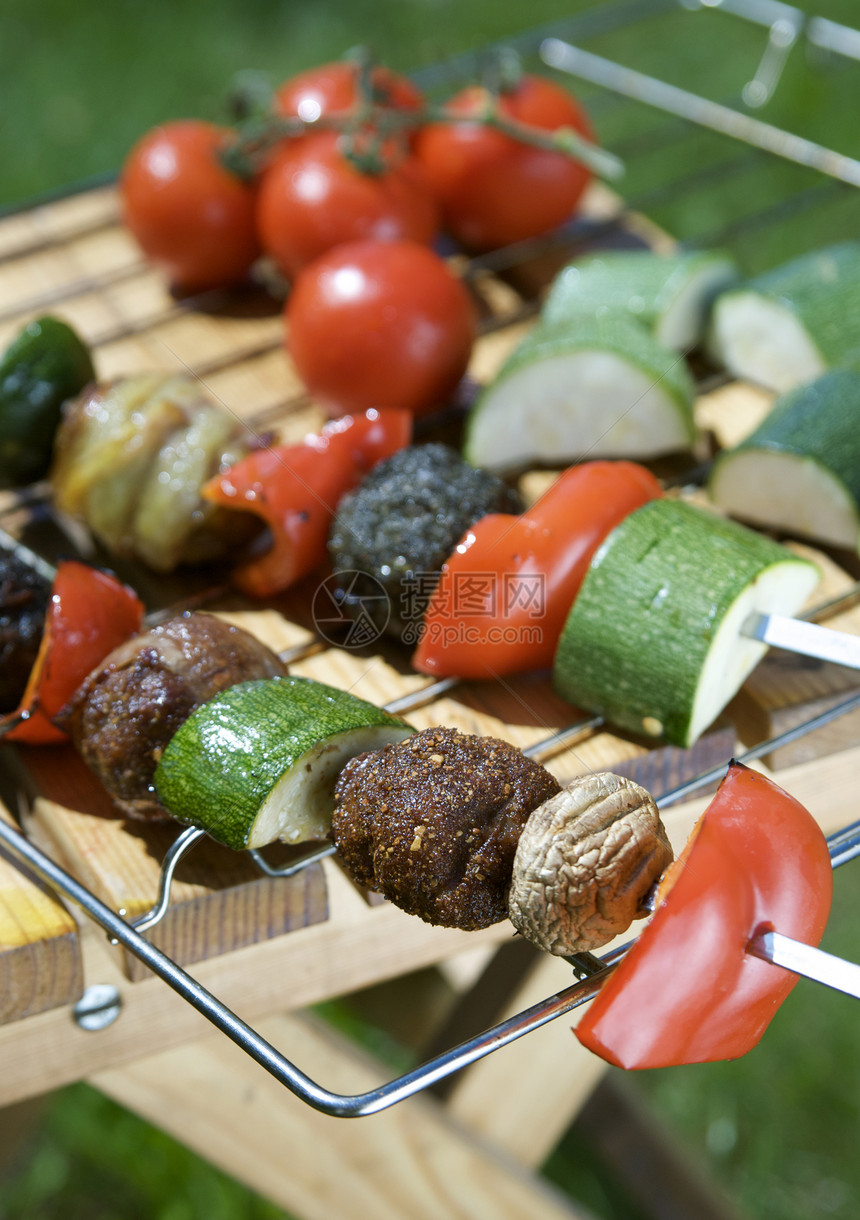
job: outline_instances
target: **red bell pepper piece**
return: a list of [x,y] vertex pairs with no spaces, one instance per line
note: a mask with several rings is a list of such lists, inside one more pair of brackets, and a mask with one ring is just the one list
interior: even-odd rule
[[257,513],[269,526],[273,542],[266,554],[238,566],[233,573],[234,583],[250,597],[265,598],[286,588],[324,562],[329,527],[340,498],[358,484],[375,464],[411,443],[412,413],[396,409],[373,409],[359,415],[345,416],[328,424],[317,434],[310,434],[301,444],[283,444],[255,451],[207,483],[202,490],[204,498],[230,508]]
[[797,981],[795,975],[746,953],[746,945],[757,932],[775,930],[816,947],[824,932],[832,900],[832,868],[824,834],[805,808],[765,776],[733,762],[717,793],[697,825],[681,857],[668,869],[653,917],[586,1012],[576,1031],[581,1043],[602,1057],[624,1068],[657,1067],[736,1058],[752,1049]]
[[134,592],[110,573],[78,561],[68,560],[61,563],[56,572],[39,650],[18,709],[3,717],[0,727],[11,726],[5,733],[6,740],[31,744],[52,744],[67,740],[67,735],[53,724],[51,718],[61,710],[87,676],[113,649],[140,630],[145,609]]
[[612,529],[633,510],[663,494],[658,480],[642,466],[624,461],[597,461],[571,467],[555,481],[541,499],[522,515],[490,514],[471,527],[445,565],[425,615],[423,634],[412,660],[415,669],[438,676],[456,675],[465,678],[483,678],[551,666],[561,631],[594,553]]

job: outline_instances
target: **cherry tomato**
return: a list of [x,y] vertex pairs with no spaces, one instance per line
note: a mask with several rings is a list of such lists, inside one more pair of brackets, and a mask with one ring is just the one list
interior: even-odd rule
[[408,411],[372,410],[362,415],[344,417],[325,426],[319,434],[309,435],[302,444],[272,446],[252,453],[202,487],[203,498],[230,508],[256,513],[271,527],[272,546],[265,554],[235,568],[232,575],[233,582],[249,596],[266,597],[282,590],[324,562],[330,523],[341,497],[357,485],[367,472],[379,461],[407,445],[411,441],[412,421]]
[[148,258],[166,273],[174,287],[184,291],[198,291],[236,283],[244,277],[260,252],[254,217],[254,193],[251,187],[222,166],[217,156],[229,137],[229,131],[199,120],[179,120],[153,129],[136,144],[124,163],[119,183],[124,222]]
[[[329,115],[347,110],[355,104],[357,97],[358,64],[347,59],[322,65],[298,74],[287,81],[275,92],[275,109],[285,116],[297,116],[310,122],[325,114]],[[423,104],[422,95],[409,79],[379,64],[371,70],[371,82],[373,99],[377,104],[403,110],[418,110]]]
[[[590,170],[564,153],[533,147],[483,123],[458,122],[428,124],[417,132],[415,147],[442,209],[443,221],[450,233],[468,249],[482,250],[500,247],[548,231],[569,219],[591,177]],[[591,128],[585,112],[567,91],[545,78],[525,74],[513,89],[499,95],[498,110],[512,120],[546,131],[567,127],[592,140]],[[493,104],[487,90],[474,85],[458,93],[446,107],[455,116],[479,115]]]
[[805,808],[765,776],[733,762],[717,793],[700,820],[683,853],[668,872],[658,895],[658,906],[648,926],[601,989],[575,1031],[583,1044],[614,1064],[627,1068],[659,1067],[740,1057],[757,1044],[776,1011],[798,980],[796,976],[749,954],[745,948],[756,932],[774,930],[816,946],[826,927],[832,896],[832,868],[824,834]]
[[4,724],[18,724],[5,734],[8,740],[33,744],[48,744],[66,740],[67,736],[50,721],[68,701],[86,677],[113,649],[140,630],[144,608],[135,593],[112,574],[71,559],[59,564],[55,578],[40,647],[19,708],[2,719]]
[[389,167],[380,173],[362,171],[341,149],[341,138],[336,132],[321,132],[287,144],[262,174],[257,204],[257,225],[263,247],[288,276],[294,276],[300,268],[337,244],[361,239],[408,240],[430,244],[438,229],[438,209],[417,159],[399,154],[392,146],[380,150]]
[[412,661],[414,668],[441,677],[485,678],[551,666],[561,630],[594,553],[609,532],[633,510],[662,494],[661,484],[647,469],[631,462],[597,461],[570,468],[555,481],[541,499],[522,515],[490,514],[471,527],[443,568],[425,616],[423,634]]
[[339,245],[300,271],[286,305],[287,343],[298,373],[311,394],[335,415],[381,407],[397,407],[423,414],[445,405],[466,370],[476,331],[475,313],[467,289],[439,256],[425,246],[411,242],[364,241]]

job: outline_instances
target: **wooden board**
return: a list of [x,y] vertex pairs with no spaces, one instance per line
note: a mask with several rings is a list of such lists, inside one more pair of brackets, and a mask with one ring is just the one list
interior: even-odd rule
[[[27,876],[0,853],[0,1025],[75,1002],[83,991],[82,957],[77,923],[61,903],[36,880]],[[7,808],[0,803],[0,818],[14,827],[14,821]]]
[[[194,372],[229,409],[262,430],[274,427],[281,438],[294,441],[323,422],[323,412],[307,398],[284,349],[280,303],[260,291],[209,293],[182,301],[173,298],[119,225],[115,191],[108,187],[63,199],[0,221],[0,347],[29,319],[48,310],[68,320],[92,346],[99,377],[110,378],[152,369]],[[174,832],[126,824],[113,818],[111,804],[70,749],[20,751],[40,793],[29,821],[31,833],[111,906],[135,916],[150,908],[157,892],[160,861]],[[182,964],[202,961],[327,920],[325,880],[318,868],[286,883],[261,876],[247,861],[210,844],[196,848],[181,867],[170,910],[152,937]],[[419,691],[428,681],[409,670],[408,654],[393,647],[353,651],[331,645],[317,635],[309,607],[317,580],[313,577],[267,606],[250,607],[232,595],[212,602],[291,659],[292,671],[339,685],[381,705]],[[469,682],[406,713],[415,727],[444,723],[472,732],[502,736],[522,747],[532,747],[578,717],[552,690],[546,673],[495,682]],[[855,681],[833,666],[816,668],[775,661],[761,668],[694,756],[704,767],[840,694]],[[547,277],[570,253],[562,248],[505,278],[458,261],[478,305],[483,327],[469,370],[479,384],[490,378],[533,321]],[[555,751],[546,763],[562,780],[591,769],[613,768],[654,775],[679,761],[611,730],[600,730]],[[698,420],[715,443],[728,443],[756,424],[770,399],[750,387],[736,384],[703,394],[697,405]],[[636,216],[627,216],[611,193],[597,186],[588,197],[586,214],[609,242],[647,241],[665,247],[669,241]],[[14,509],[14,496],[0,500],[1,526],[50,547],[50,520]],[[202,586],[180,577],[161,581],[139,572],[142,592],[151,604],[176,601]],[[854,576],[839,557],[824,557],[824,597],[850,583]],[[846,747],[845,727],[818,737],[813,753]],[[552,473],[540,472],[523,484],[528,499],[538,495]],[[859,611],[838,622],[845,630],[860,630]],[[123,966],[133,980],[142,974],[132,958]]]
[[[187,1047],[154,1055],[129,1069],[99,1073],[93,1083],[121,1103],[134,1109],[289,1211],[308,1220],[366,1220],[371,1215],[377,1220],[486,1220],[589,1220],[590,1214],[499,1151],[428,1097],[412,1099],[391,1111],[353,1123],[335,1123],[289,1097],[225,1040],[209,1038]],[[354,1048],[325,1028],[304,1018],[282,1016],[267,1019],[261,1029],[272,1042],[291,1045],[302,1064],[318,1077],[336,1077],[347,1091],[362,1091],[382,1082],[378,1066],[356,1056]],[[226,1130],[218,1117],[225,1112],[236,1114],[238,1131]]]

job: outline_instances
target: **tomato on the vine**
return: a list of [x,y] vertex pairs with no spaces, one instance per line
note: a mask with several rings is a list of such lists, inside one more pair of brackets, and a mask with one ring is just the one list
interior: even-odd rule
[[[288,276],[294,276],[300,268],[337,244],[363,239],[408,240],[429,244],[438,230],[438,208],[418,161],[388,142],[377,150],[357,148],[349,153],[336,131],[321,131],[295,141],[288,141],[262,175],[257,204],[257,227],[263,247]],[[364,168],[361,161],[380,158],[383,168]]]
[[[297,74],[282,84],[275,93],[275,110],[284,116],[297,116],[311,123],[324,114],[329,115],[347,110],[358,101],[358,85],[360,66],[357,62],[347,59],[322,65]],[[423,97],[415,85],[406,77],[382,65],[371,68],[370,78],[373,103],[401,110],[417,110],[423,106]]]
[[[540,148],[500,131],[479,118],[493,108],[493,97],[481,86],[469,86],[449,101],[446,108],[453,121],[427,124],[417,132],[415,147],[442,208],[443,221],[451,234],[467,248],[477,250],[496,248],[546,232],[569,219],[591,177],[589,169],[566,153]],[[505,118],[536,128],[545,133],[568,127],[591,142],[593,135],[587,114],[567,90],[545,78],[525,73],[514,87],[500,94],[497,100],[498,112]]]
[[364,241],[339,245],[304,268],[298,275],[286,306],[287,344],[297,370],[310,393],[334,415],[380,407],[399,407],[421,414],[446,405],[467,368],[476,332],[475,314],[468,291],[440,257],[426,246],[406,241]]
[[152,129],[134,146],[125,161],[120,178],[120,192],[124,222],[149,260],[165,271],[173,286],[184,291],[197,291],[234,284],[245,276],[260,252],[255,224],[253,188],[224,167],[218,157],[230,138],[228,130],[200,120],[178,120]]

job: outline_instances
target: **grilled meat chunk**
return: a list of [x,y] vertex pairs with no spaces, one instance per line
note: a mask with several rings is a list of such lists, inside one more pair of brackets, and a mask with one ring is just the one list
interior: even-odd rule
[[507,917],[506,896],[519,837],[530,812],[561,789],[551,773],[503,740],[467,735],[451,728],[431,728],[377,751],[361,755],[346,764],[336,786],[332,836],[343,864],[359,884],[380,892],[401,908],[431,923],[470,930],[489,926]]
[[355,616],[369,614],[378,628],[410,645],[417,643],[425,610],[442,567],[470,526],[488,513],[522,511],[520,496],[495,475],[469,465],[455,450],[441,443],[408,446],[378,464],[355,490],[341,499],[329,536],[329,552],[335,572],[345,574],[342,608]]
[[18,707],[39,649],[51,592],[51,583],[12,552],[0,552],[0,713],[7,713]]
[[70,736],[84,758],[127,817],[161,821],[169,816],[154,794],[153,775],[165,745],[195,708],[226,688],[248,680],[284,675],[288,669],[274,653],[250,633],[215,616],[201,613],[186,613],[129,640],[114,651],[91,673],[56,720]]

